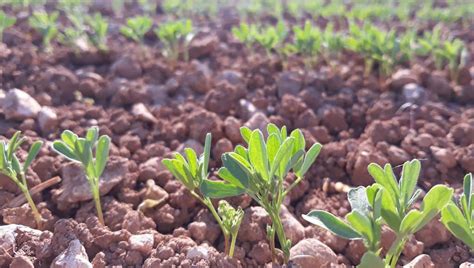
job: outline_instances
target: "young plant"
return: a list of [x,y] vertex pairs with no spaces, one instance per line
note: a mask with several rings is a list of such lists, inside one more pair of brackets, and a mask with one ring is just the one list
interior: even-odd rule
[[59,12],[55,11],[49,14],[44,11],[38,11],[33,13],[33,15],[29,18],[29,22],[30,26],[41,34],[43,38],[42,42],[43,46],[47,51],[51,49],[51,42],[58,34],[58,28],[56,22],[59,16]]
[[[416,187],[421,167],[419,160],[404,162],[401,179],[397,181],[391,166],[387,163],[384,168],[374,163],[368,165],[368,171],[376,182],[364,190],[357,188],[348,195],[349,200],[353,211],[346,216],[347,223],[326,212],[318,210],[312,211],[303,217],[310,222],[326,229],[339,236],[349,239],[362,239],[367,247],[368,251],[362,258],[360,267],[396,267],[399,258],[406,242],[410,236],[421,229],[428,223],[444,208],[451,198],[453,190],[443,185],[436,185],[425,195],[420,210],[412,208],[421,193]],[[389,249],[383,260],[380,256],[380,226],[382,222],[388,225],[396,234],[396,238]]]
[[281,45],[284,41],[288,33],[284,23],[281,19],[276,26],[269,26],[260,30],[255,32],[255,40],[258,44],[264,48],[266,52],[268,57],[270,57],[272,50],[277,50],[279,55],[281,50]]
[[39,141],[34,142],[30,148],[25,162],[21,165],[16,154],[17,148],[23,143],[24,139],[20,137],[20,131],[17,131],[6,145],[4,141],[0,141],[0,173],[1,173],[9,178],[19,187],[26,199],[32,211],[37,227],[42,229],[42,218],[32,198],[27,185],[26,174],[28,168],[36,157],[43,143]]
[[252,52],[252,48],[255,43],[255,34],[257,30],[256,26],[252,24],[248,24],[243,22],[241,22],[239,26],[240,27],[232,27],[232,33],[235,38],[241,42],[246,46],[248,51]]
[[104,226],[104,220],[100,200],[100,196],[99,185],[100,177],[104,171],[109,157],[109,152],[110,138],[106,135],[98,136],[99,131],[98,127],[91,127],[87,132],[85,138],[81,138],[73,132],[66,130],[61,134],[61,140],[57,140],[53,142],[52,147],[55,151],[64,157],[74,162],[81,164],[89,184],[96,209],[99,221]]
[[398,60],[400,51],[400,46],[399,41],[394,30],[386,32],[369,23],[365,23],[363,27],[359,27],[354,22],[350,26],[350,35],[346,40],[346,44],[349,49],[363,55],[365,63],[365,76],[369,75],[375,63],[378,63],[379,67],[379,75],[384,76],[390,74]]
[[14,25],[16,21],[16,18],[8,16],[8,15],[1,10],[0,11],[0,43],[3,39],[3,34],[4,30]]
[[120,31],[124,36],[133,40],[136,42],[144,44],[143,43],[145,34],[151,29],[153,22],[151,18],[146,16],[138,16],[131,18],[127,19],[126,24],[120,28]]
[[108,21],[99,13],[95,13],[94,16],[88,16],[87,23],[90,28],[90,32],[88,36],[89,41],[97,48],[100,50],[104,51],[108,50],[107,43]]
[[[167,168],[190,192],[190,193],[208,208],[218,223],[222,231],[224,237],[225,253],[230,256],[232,256],[239,224],[240,212],[237,211],[231,212],[230,208],[226,205],[221,205],[219,214],[214,207],[211,200],[216,195],[211,193],[202,191],[201,188],[203,182],[208,181],[208,167],[210,155],[211,139],[211,135],[209,132],[206,136],[204,151],[198,159],[196,152],[190,148],[184,148],[185,157],[179,153],[175,153],[175,159],[164,159],[162,162]],[[231,238],[233,243],[231,246]]]
[[188,46],[193,36],[192,31],[193,29],[191,20],[185,20],[187,21],[170,22],[162,24],[157,28],[154,29],[154,32],[163,43],[165,47],[164,55],[173,61],[177,61],[179,56],[180,48],[184,49],[184,60],[188,61],[189,57],[188,50]]
[[464,193],[459,197],[458,205],[452,200],[441,212],[441,221],[450,232],[457,238],[464,242],[471,250],[474,254],[474,180],[472,174],[467,174],[464,178],[463,187]]
[[315,61],[315,58],[318,53],[320,53],[322,44],[322,34],[319,28],[312,26],[311,21],[307,20],[303,28],[299,26],[293,27],[294,37],[294,41],[292,45],[293,49],[302,56],[305,64],[306,69],[310,69]]
[[[284,262],[288,264],[291,241],[286,237],[280,216],[281,206],[286,195],[300,182],[315,160],[321,149],[321,144],[316,143],[305,153],[306,144],[302,132],[298,129],[294,130],[288,137],[286,127],[280,129],[272,123],[267,126],[268,137],[265,142],[262,132],[258,130],[251,130],[245,126],[240,129],[242,137],[248,145],[247,148],[239,145],[231,152],[223,154],[222,159],[223,167],[219,169],[218,174],[224,181],[215,181],[204,179],[201,184],[201,191],[204,195],[214,198],[222,198],[239,195],[245,193],[252,197],[256,202],[266,210],[272,221],[272,225],[267,227],[267,234],[272,252],[272,261],[276,264],[275,233],[278,237],[280,245],[284,254]],[[291,169],[297,177],[288,187],[284,187],[284,180]]]
[[227,232],[229,233],[231,238],[229,251],[228,256],[233,257],[235,246],[236,241],[238,233],[244,214],[243,210],[240,208],[236,209],[231,206],[226,200],[220,200],[218,207],[218,213],[222,220],[222,223]]

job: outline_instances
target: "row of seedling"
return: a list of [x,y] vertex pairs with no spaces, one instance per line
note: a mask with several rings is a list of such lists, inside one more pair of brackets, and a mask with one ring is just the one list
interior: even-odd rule
[[[224,153],[221,157],[223,167],[218,169],[217,174],[220,180],[210,180],[208,171],[211,137],[209,133],[206,138],[203,154],[198,157],[194,150],[186,148],[183,155],[176,153],[173,159],[166,159],[162,162],[185,187],[211,211],[222,230],[226,253],[232,257],[240,222],[243,216],[240,208],[236,210],[226,203],[220,203],[219,208],[224,204],[230,213],[224,214],[217,212],[211,200],[237,196],[244,194],[249,196],[268,213],[272,223],[267,228],[267,237],[271,250],[273,263],[278,263],[277,244],[284,255],[284,263],[288,263],[290,254],[291,242],[286,236],[280,215],[283,201],[289,192],[302,181],[317,157],[322,147],[319,143],[307,147],[302,132],[297,128],[288,135],[286,127],[280,128],[272,124],[268,124],[266,139],[260,130],[251,130],[246,127],[239,129],[246,145],[237,145],[232,152]],[[396,267],[405,244],[411,235],[420,230],[441,212],[443,224],[456,236],[474,250],[474,220],[473,181],[471,173],[464,178],[464,193],[458,201],[453,198],[453,189],[443,185],[436,185],[425,194],[419,210],[414,207],[423,193],[417,186],[421,168],[420,160],[413,160],[404,164],[400,180],[397,179],[391,166],[387,164],[383,168],[376,164],[369,164],[368,171],[376,182],[368,187],[359,187],[351,189],[347,196],[352,210],[343,220],[325,211],[315,210],[303,216],[305,220],[324,228],[343,238],[363,241],[367,251],[362,260],[361,267]],[[386,225],[396,233],[396,238],[384,257],[381,252],[381,225]],[[293,172],[296,179],[288,185],[285,179],[289,172]],[[223,222],[234,223],[228,225]]]
[[[239,229],[244,213],[240,207],[236,209],[223,199],[244,194],[249,196],[268,213],[272,223],[267,227],[267,237],[271,250],[273,263],[278,263],[277,244],[283,253],[285,264],[289,261],[291,241],[287,239],[280,214],[283,201],[290,191],[302,181],[319,154],[322,147],[318,142],[308,147],[302,133],[298,128],[288,134],[286,127],[279,128],[272,124],[268,124],[266,139],[261,130],[251,130],[245,126],[240,129],[245,145],[237,145],[232,152],[224,153],[221,157],[223,166],[217,170],[218,180],[210,180],[209,175],[209,164],[211,148],[211,133],[206,136],[204,151],[199,157],[193,149],[186,148],[183,155],[178,153],[171,159],[164,159],[163,163],[176,178],[189,190],[192,195],[208,208],[221,228],[224,239],[225,253],[232,257],[234,252]],[[361,267],[396,267],[398,260],[409,237],[418,231],[441,213],[441,221],[452,234],[474,250],[474,181],[471,173],[464,178],[463,193],[459,199],[453,198],[453,189],[443,185],[436,185],[425,194],[417,186],[421,168],[420,160],[412,160],[404,164],[399,181],[389,163],[382,167],[376,164],[369,164],[368,171],[375,181],[371,186],[352,188],[347,195],[352,210],[343,220],[325,211],[315,210],[303,216],[305,220],[326,229],[343,238],[353,240],[362,240],[367,250],[361,261]],[[109,155],[110,138],[105,135],[99,137],[97,127],[91,127],[83,139],[69,130],[63,132],[60,139],[52,143],[52,149],[69,160],[80,164],[89,183],[99,222],[105,224],[101,207],[99,185],[100,178],[105,169]],[[0,141],[0,171],[18,185],[27,200],[39,228],[41,228],[43,221],[29,192],[26,176],[29,167],[39,152],[42,145],[41,140],[33,143],[23,164],[18,159],[17,152],[23,141],[18,131],[8,142]],[[396,239],[383,257],[381,251],[381,233],[382,225],[386,225],[396,233]],[[297,178],[289,184],[285,180],[290,171]],[[220,199],[217,210],[214,206],[212,199]],[[415,209],[418,199],[424,196],[420,207]]]
[[[59,11],[49,13],[41,11],[39,12],[34,12],[29,19],[29,24],[35,31],[41,35],[43,48],[47,51],[51,50],[52,42],[56,40],[62,44],[72,48],[77,52],[90,50],[92,47],[100,51],[108,51],[107,36],[109,28],[109,23],[99,12],[92,15],[86,15],[73,11],[67,13],[69,25],[63,28],[59,27],[58,23]],[[147,16],[138,16],[127,19],[125,23],[120,29],[120,32],[124,37],[144,45],[144,38],[146,33],[152,30],[163,45],[163,55],[171,60],[175,61],[179,58],[181,50],[183,53],[183,59],[187,61],[188,55],[188,51],[187,47],[193,36],[193,28],[191,20],[176,21],[161,23],[157,26],[153,28],[153,22],[151,18]],[[0,42],[4,30],[14,25],[17,20],[0,11]]]
[[266,26],[260,27],[254,24],[242,23],[232,29],[233,36],[245,45],[251,54],[257,46],[263,48],[271,58],[273,52],[285,62],[291,56],[297,54],[301,56],[307,68],[312,68],[314,64],[321,61],[333,67],[341,61],[341,55],[346,51],[354,52],[364,58],[366,76],[377,66],[380,77],[390,75],[396,65],[406,64],[415,61],[419,58],[432,58],[437,69],[444,69],[446,65],[451,74],[453,80],[457,80],[458,71],[464,64],[466,50],[463,42],[459,39],[450,39],[443,36],[440,24],[431,31],[425,31],[421,37],[413,30],[398,33],[394,30],[386,31],[370,23],[366,23],[361,26],[355,23],[351,23],[347,32],[335,31],[333,24],[328,24],[323,30],[308,21],[302,26],[294,26],[291,32],[281,20],[274,26]]

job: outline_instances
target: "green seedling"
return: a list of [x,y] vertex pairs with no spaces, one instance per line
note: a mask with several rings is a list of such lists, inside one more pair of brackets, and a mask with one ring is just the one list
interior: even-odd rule
[[227,233],[229,233],[231,238],[229,251],[228,256],[233,257],[235,246],[236,241],[238,233],[244,214],[243,210],[240,208],[236,209],[231,206],[226,200],[220,200],[218,207],[218,213],[222,220],[222,224]]
[[284,23],[281,19],[276,26],[269,26],[260,30],[255,32],[255,40],[258,44],[264,48],[269,58],[273,49],[281,55],[282,45],[288,33],[288,32]]
[[445,226],[454,236],[462,241],[474,252],[474,180],[472,174],[467,174],[464,178],[463,187],[464,193],[460,196],[458,204],[452,200],[441,212],[441,221]]
[[346,40],[346,47],[353,51],[363,55],[365,62],[365,76],[369,75],[375,63],[378,63],[379,67],[379,74],[382,76],[386,76],[390,74],[398,61],[400,53],[400,42],[396,35],[396,32],[393,30],[386,32],[369,23],[365,23],[362,28],[353,23],[350,26],[350,35]]
[[187,21],[170,22],[162,24],[157,28],[153,29],[158,38],[163,42],[165,50],[164,51],[164,55],[173,61],[177,61],[179,56],[180,49],[182,48],[184,52],[184,60],[188,61],[189,57],[188,48],[189,44],[193,37],[192,31],[193,29],[191,20],[185,20]]
[[232,27],[232,33],[235,38],[241,42],[246,46],[248,51],[252,52],[253,45],[255,44],[255,37],[257,29],[255,25],[242,22],[241,22],[239,26],[240,27]]
[[67,14],[68,19],[72,26],[67,27],[61,32],[59,33],[58,38],[59,42],[67,46],[75,48],[76,50],[87,49],[88,44],[87,42],[86,27],[85,23],[84,18],[79,12],[73,10]]
[[106,135],[98,136],[98,127],[91,127],[87,132],[85,138],[81,138],[73,132],[66,130],[61,134],[61,140],[57,140],[53,142],[52,147],[55,151],[67,159],[77,163],[80,163],[88,181],[96,208],[99,221],[104,226],[104,220],[100,200],[99,182],[101,176],[105,169],[108,160],[109,154],[110,138]]
[[[339,236],[349,239],[362,239],[367,247],[368,251],[363,257],[359,267],[396,267],[399,258],[406,242],[410,236],[421,229],[435,217],[449,202],[453,193],[452,189],[442,185],[436,185],[425,195],[420,209],[414,209],[413,205],[420,195],[422,190],[416,188],[421,167],[419,160],[414,160],[404,163],[401,178],[397,181],[391,166],[387,163],[384,168],[374,163],[370,164],[368,168],[369,174],[374,178],[375,183],[365,189],[361,187],[352,190],[348,196],[353,211],[346,216],[346,222],[324,211],[316,210],[303,216],[306,220],[330,231]],[[380,232],[382,223],[386,224],[396,233],[396,238],[389,249],[383,260],[380,256]]]
[[97,48],[100,50],[105,51],[108,49],[107,44],[107,37],[108,27],[109,25],[107,20],[99,13],[95,13],[94,16],[88,16],[87,23],[90,29],[90,33],[88,34],[88,38],[91,43]]
[[43,39],[42,43],[45,50],[51,50],[51,41],[59,34],[58,28],[56,22],[58,18],[59,14],[57,11],[53,12],[49,14],[44,11],[38,11],[33,13],[33,15],[29,18],[29,22],[30,26],[41,34]]
[[[272,225],[267,227],[267,234],[272,252],[272,261],[276,264],[275,233],[278,237],[280,245],[284,254],[284,262],[288,264],[291,241],[286,237],[280,216],[281,206],[285,197],[303,178],[318,155],[322,146],[317,142],[305,153],[306,144],[302,132],[298,129],[291,132],[289,137],[285,126],[281,129],[271,123],[267,127],[268,137],[265,142],[262,132],[258,130],[251,130],[245,126],[240,129],[243,138],[247,144],[247,148],[241,145],[236,146],[233,152],[222,154],[223,167],[219,169],[218,174],[222,181],[203,180],[200,187],[203,194],[212,198],[222,198],[239,195],[245,193],[252,197],[256,202],[266,210],[272,221]],[[288,187],[284,187],[284,180],[291,169],[297,177]]]
[[[224,237],[225,253],[230,256],[233,254],[233,246],[230,246],[231,242],[231,237],[234,241],[237,233],[238,225],[240,212],[231,212],[229,207],[223,204],[221,210],[222,214],[217,212],[212,203],[211,198],[213,198],[217,195],[208,192],[204,192],[200,189],[204,181],[208,181],[208,168],[211,146],[211,135],[209,132],[206,136],[204,151],[198,159],[196,152],[190,148],[185,148],[184,152],[185,156],[178,153],[175,154],[173,159],[164,159],[162,162],[173,175],[189,190],[191,194],[208,208],[218,223],[222,231]],[[230,216],[234,216],[231,220]]]
[[454,82],[458,80],[460,66],[461,68],[463,64],[461,56],[464,48],[464,42],[459,39],[456,39],[452,41],[445,41],[440,49],[435,49],[434,53],[434,57],[438,59],[435,61],[442,64],[447,63],[451,78]]
[[298,53],[303,57],[306,69],[310,69],[313,65],[315,61],[315,57],[319,54],[321,50],[322,40],[322,34],[319,28],[313,26],[308,19],[305,23],[304,27],[297,26],[293,27],[294,36],[294,40],[292,46],[294,51]]
[[151,18],[146,16],[138,16],[131,18],[127,19],[126,25],[122,26],[120,29],[120,31],[124,36],[133,40],[136,42],[143,44],[145,34],[151,29],[153,22]]
[[4,30],[14,25],[16,21],[16,18],[8,16],[8,15],[1,10],[0,11],[0,43],[3,39],[3,34]]
[[0,141],[0,173],[6,176],[10,179],[20,188],[32,211],[37,227],[42,229],[42,217],[37,208],[33,200],[29,191],[26,176],[29,167],[38,154],[42,145],[42,141],[37,141],[32,144],[29,151],[25,162],[21,165],[16,154],[16,152],[20,146],[24,142],[24,138],[20,138],[20,131],[17,131],[12,137],[6,145],[4,141]]

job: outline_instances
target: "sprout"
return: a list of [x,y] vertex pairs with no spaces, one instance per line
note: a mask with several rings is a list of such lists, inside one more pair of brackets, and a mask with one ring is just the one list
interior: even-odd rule
[[120,32],[126,37],[143,44],[145,35],[151,28],[153,23],[152,19],[146,16],[138,16],[131,18],[127,19],[126,25],[125,25],[120,28]]
[[26,173],[33,160],[36,158],[43,143],[39,141],[34,142],[30,148],[25,162],[21,165],[16,154],[17,148],[23,143],[24,139],[20,137],[20,130],[13,135],[6,145],[4,141],[0,141],[0,172],[9,178],[19,187],[26,199],[31,209],[38,228],[42,228],[42,218],[32,198],[28,188],[26,177]]
[[445,226],[454,236],[462,241],[474,252],[474,180],[472,174],[467,174],[464,178],[463,187],[464,193],[459,197],[458,205],[452,200],[441,212],[441,221]]
[[[442,185],[437,185],[430,189],[424,198],[420,209],[412,209],[413,205],[420,195],[422,190],[416,188],[421,167],[419,160],[404,162],[401,179],[397,182],[391,166],[387,164],[383,168],[373,162],[367,169],[376,182],[367,188],[361,187],[353,189],[349,192],[348,197],[352,210],[346,217],[346,221],[341,220],[335,216],[325,211],[315,210],[302,217],[306,220],[328,230],[341,237],[352,240],[359,239],[363,240],[368,250],[361,260],[360,267],[396,267],[398,260],[409,237],[430,222],[449,202],[453,193],[452,189]],[[395,232],[396,236],[383,261],[380,256],[381,223],[387,224]]]
[[82,138],[67,129],[61,135],[61,140],[57,140],[53,142],[52,147],[57,153],[74,162],[81,164],[84,172],[88,181],[96,208],[99,221],[103,226],[104,223],[103,215],[100,200],[100,196],[99,185],[100,177],[104,171],[109,157],[109,152],[110,138],[106,135],[98,136],[98,127],[91,127],[87,132],[86,137]]
[[187,61],[189,57],[188,52],[188,46],[193,36],[192,31],[193,29],[191,20],[185,20],[187,21],[170,22],[162,24],[157,28],[154,29],[154,31],[157,36],[163,43],[165,48],[164,55],[173,61],[177,60],[179,56],[180,48],[184,49],[184,60]]
[[43,38],[42,43],[45,50],[48,51],[51,49],[51,41],[57,36],[59,32],[56,24],[59,14],[57,11],[53,12],[49,14],[43,11],[38,11],[33,13],[33,15],[29,18],[29,22],[30,26],[41,34]]
[[[286,237],[280,216],[280,209],[285,197],[303,178],[318,155],[322,146],[317,142],[305,153],[306,144],[302,132],[298,129],[291,132],[290,136],[287,135],[286,127],[280,129],[272,123],[267,126],[268,137],[265,142],[261,130],[251,130],[245,126],[240,129],[243,138],[248,145],[247,149],[240,145],[236,146],[233,152],[222,154],[223,167],[219,169],[218,174],[224,181],[215,181],[204,179],[200,188],[204,195],[214,198],[222,198],[240,195],[245,193],[252,197],[256,202],[266,210],[272,221],[272,225],[267,227],[267,234],[272,252],[272,260],[276,263],[276,254],[274,238],[277,234],[284,256],[284,262],[288,264],[291,242]],[[291,169],[298,178],[289,186],[284,188],[284,180]]]
[[[211,135],[209,132],[206,136],[205,144],[203,154],[198,158],[195,151],[190,148],[185,148],[185,157],[177,152],[174,159],[164,159],[162,162],[173,175],[189,190],[191,194],[203,203],[210,211],[218,223],[224,235],[225,249],[225,253],[230,256],[232,256],[235,245],[235,241],[242,216],[241,210],[236,211],[227,204],[220,204],[218,213],[210,200],[219,194],[206,191],[202,191],[201,187],[204,182],[208,181],[208,167],[210,154],[211,140]],[[232,237],[232,243],[230,240]]]

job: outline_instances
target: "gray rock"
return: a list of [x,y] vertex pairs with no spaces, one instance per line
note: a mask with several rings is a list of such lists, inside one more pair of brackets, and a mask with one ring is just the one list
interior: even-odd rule
[[3,102],[3,111],[7,120],[11,119],[16,120],[22,120],[30,118],[36,118],[41,109],[40,104],[32,97],[25,92],[21,90],[17,89],[12,89],[7,93]]
[[157,123],[158,120],[157,120],[143,103],[136,103],[138,104],[134,104],[131,111],[133,115],[134,115],[140,120],[151,123]]
[[301,241],[290,249],[290,260],[294,263],[299,265],[304,268],[317,267],[330,267],[331,264],[337,264],[337,255],[327,246],[321,242],[317,239],[313,238],[309,238]]
[[39,113],[38,114],[38,122],[40,129],[41,130],[43,134],[48,134],[54,131],[56,127],[58,124],[58,118],[56,113],[52,108],[48,107],[43,107]]
[[263,132],[266,132],[266,127],[270,122],[267,116],[264,114],[260,112],[256,112],[258,113],[253,114],[251,118],[244,124],[246,126],[252,130],[259,129]]
[[276,84],[277,85],[278,97],[282,98],[285,94],[297,95],[300,91],[302,88],[303,82],[301,78],[298,73],[294,72],[282,72],[277,79]]
[[434,263],[432,261],[430,256],[426,254],[421,254],[423,255],[420,255],[415,258],[407,264],[402,267],[406,268],[428,268],[435,267]]
[[186,256],[187,259],[191,259],[198,258],[207,260],[209,257],[209,251],[206,247],[200,246],[199,246],[191,248],[187,253]]
[[89,260],[85,249],[78,239],[75,239],[71,241],[70,240],[68,248],[55,258],[51,264],[51,268],[91,268],[93,267]]
[[280,214],[284,230],[288,239],[290,239],[293,246],[301,240],[305,238],[305,231],[304,227],[288,210],[285,206],[282,206]]
[[152,234],[139,234],[135,235],[131,235],[129,239],[130,249],[139,251],[146,256],[152,251],[154,242],[154,235]]
[[426,99],[426,92],[424,88],[415,83],[410,83],[405,85],[404,84],[402,91],[402,95],[405,103],[418,104],[422,104]]
[[142,69],[139,63],[127,55],[120,57],[116,62],[114,62],[111,68],[112,72],[117,75],[124,78],[131,79],[135,79],[141,76],[142,72]]
[[[61,177],[63,178],[61,187],[57,191],[53,192],[53,196],[56,196],[58,202],[62,202],[73,203],[87,201],[93,198],[91,193],[89,184],[80,164],[72,162],[74,163],[69,163],[64,166],[61,171]],[[127,159],[123,158],[111,158],[107,164],[106,168],[99,181],[99,186],[100,194],[103,195],[107,194],[111,189],[122,181],[128,171]]]

